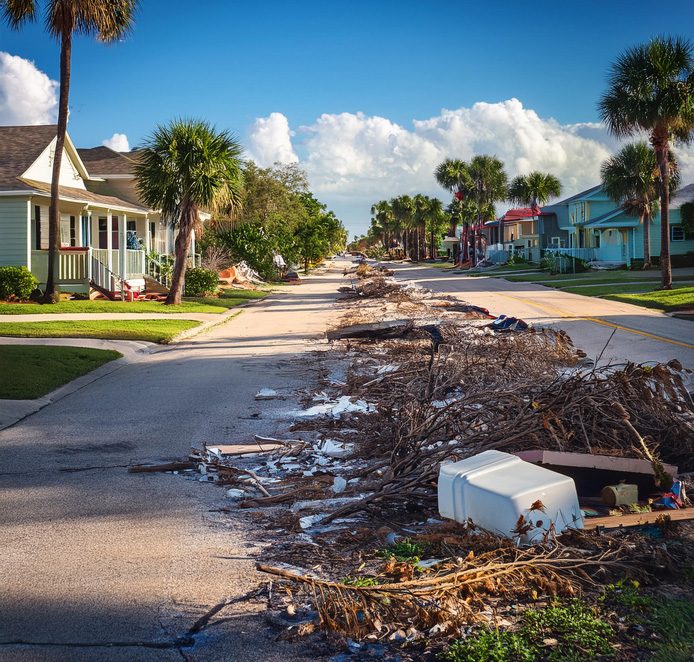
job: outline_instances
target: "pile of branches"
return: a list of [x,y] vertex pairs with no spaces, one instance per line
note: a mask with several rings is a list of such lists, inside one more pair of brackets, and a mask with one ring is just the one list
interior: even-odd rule
[[[457,634],[461,626],[486,621],[490,603],[514,604],[520,601],[576,595],[604,584],[613,578],[629,576],[644,576],[644,555],[652,557],[655,547],[659,550],[651,571],[672,561],[658,544],[645,549],[645,542],[575,532],[564,537],[563,543],[555,538],[525,549],[520,549],[483,531],[484,536],[495,539],[493,548],[478,554],[471,550],[465,557],[447,557],[427,566],[398,561],[392,557],[384,560],[380,572],[374,577],[355,582],[351,576],[346,579],[332,579],[286,564],[259,564],[257,569],[299,585],[318,611],[322,627],[356,637],[363,637],[375,632],[382,638],[395,631],[411,633],[415,639],[424,636],[431,638]],[[461,525],[461,540],[471,546],[471,539],[478,535]],[[403,572],[403,565],[411,572]]]
[[357,299],[385,297],[391,294],[399,292],[401,288],[395,281],[380,274],[374,276],[361,278],[359,282],[355,283],[350,287],[342,287],[338,289],[343,295],[342,299]]
[[394,276],[394,271],[382,265],[373,266],[364,262],[357,267],[355,271],[356,276],[361,279],[369,278],[379,276]]

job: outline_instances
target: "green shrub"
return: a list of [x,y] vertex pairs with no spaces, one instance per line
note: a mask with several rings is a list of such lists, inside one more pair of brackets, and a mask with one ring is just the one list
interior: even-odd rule
[[185,278],[185,296],[190,296],[194,297],[203,296],[207,296],[215,292],[219,283],[219,277],[216,272],[202,268],[192,268],[186,271]]
[[418,563],[424,552],[424,548],[419,544],[413,541],[409,537],[396,542],[392,545],[377,551],[378,556],[386,559],[392,557],[401,562],[409,562]]
[[13,299],[22,300],[27,300],[39,284],[38,279],[24,266],[8,266],[4,267],[0,267],[0,300],[6,300]]

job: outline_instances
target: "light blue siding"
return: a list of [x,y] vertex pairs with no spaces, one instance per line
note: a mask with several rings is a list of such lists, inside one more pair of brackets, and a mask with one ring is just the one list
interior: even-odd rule
[[29,266],[30,252],[30,238],[29,209],[28,198],[10,197],[0,196],[0,266]]

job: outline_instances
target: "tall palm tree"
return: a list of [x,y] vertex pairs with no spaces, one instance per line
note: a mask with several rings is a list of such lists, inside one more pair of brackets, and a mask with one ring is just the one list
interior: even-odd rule
[[234,213],[240,209],[242,197],[242,175],[240,158],[244,152],[236,137],[226,131],[218,132],[208,123],[196,120],[178,119],[165,126],[158,126],[140,151],[135,167],[137,187],[144,203],[161,211],[162,217],[179,229],[175,244],[175,261],[171,287],[166,300],[166,304],[179,304],[184,290],[186,265],[193,230],[200,227],[199,212],[204,209],[214,212]]
[[[95,36],[101,41],[109,43],[118,41],[132,29],[138,0],[45,0],[43,8],[44,20],[47,31],[60,42],[60,89],[55,153],[53,159],[49,214],[49,239],[48,270],[45,297],[45,301],[55,303],[58,299],[56,276],[60,244],[59,197],[59,181],[65,137],[67,129],[73,34]],[[0,11],[11,28],[19,29],[26,23],[35,21],[39,13],[38,3],[34,0],[0,0]]]
[[[644,270],[651,267],[650,250],[650,222],[659,209],[660,181],[658,165],[654,151],[644,141],[625,145],[618,153],[605,161],[601,168],[602,187],[606,194],[614,201],[619,204],[628,215],[638,217],[643,227]],[[669,183],[672,194],[679,184],[679,171],[674,157],[671,153],[668,158],[669,170]]]
[[380,232],[384,249],[388,250],[390,242],[391,235],[396,229],[394,221],[394,216],[392,207],[389,201],[385,200],[380,200],[371,207],[372,218],[371,222],[374,227],[380,228]]
[[433,259],[437,257],[435,237],[438,236],[440,240],[442,234],[445,230],[450,217],[444,210],[442,201],[437,198],[432,198],[427,196],[427,203],[424,216],[425,232],[429,234],[430,241],[429,248],[429,257]]
[[[469,173],[472,180],[472,196],[475,202],[477,220],[476,229],[478,233],[481,229],[482,223],[494,219],[496,215],[495,210],[495,203],[503,200],[507,197],[508,181],[503,162],[494,156],[484,155],[477,155],[472,158],[469,165]],[[473,228],[472,237],[472,263],[476,264],[478,236]]]
[[[534,171],[526,175],[516,176],[509,186],[508,197],[513,203],[524,205],[532,209],[533,217],[538,213],[540,207],[546,205],[550,199],[561,195],[562,187],[558,178],[551,174]],[[499,235],[503,241],[503,216],[499,221]]]
[[[455,237],[458,223],[464,222],[463,203],[472,186],[472,180],[470,176],[468,164],[464,161],[457,159],[447,159],[438,165],[434,173],[437,183],[454,195],[452,206],[455,213],[451,213],[451,224],[449,230],[449,236]],[[467,247],[467,225],[464,223],[462,238],[462,246]],[[466,254],[459,256],[457,245],[454,249],[454,262],[459,262],[459,257],[463,260],[467,258]]]
[[414,243],[412,239],[412,230],[415,226],[415,204],[413,198],[408,195],[401,195],[391,200],[391,204],[395,220],[403,230],[405,254],[412,257],[414,250]]
[[656,37],[648,43],[629,49],[622,54],[611,67],[609,79],[609,88],[599,102],[600,115],[612,134],[619,136],[633,135],[643,131],[647,132],[656,157],[661,182],[660,191],[661,225],[661,255],[662,289],[672,289],[672,275],[670,257],[669,215],[670,177],[669,155],[672,141],[691,142],[694,126],[694,46],[687,40],[675,37]]

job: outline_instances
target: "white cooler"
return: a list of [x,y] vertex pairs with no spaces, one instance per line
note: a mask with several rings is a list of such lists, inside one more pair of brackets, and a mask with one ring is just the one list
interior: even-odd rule
[[[567,528],[583,528],[583,522],[573,479],[542,467],[524,461],[514,455],[494,450],[489,450],[461,461],[441,464],[438,485],[438,503],[441,516],[464,523],[470,520],[477,525],[494,533],[513,538],[519,535],[513,532],[521,515],[534,526],[522,538],[524,542],[532,542],[540,539],[553,523],[557,534]],[[538,500],[544,505],[544,512],[540,510],[530,511],[530,507]]]

